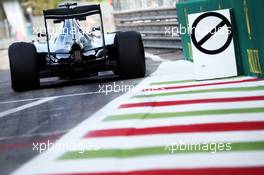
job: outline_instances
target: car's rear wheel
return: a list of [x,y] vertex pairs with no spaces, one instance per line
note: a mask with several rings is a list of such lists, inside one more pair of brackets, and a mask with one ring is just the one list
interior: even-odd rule
[[118,32],[115,37],[115,44],[117,48],[118,62],[118,74],[123,78],[135,78],[144,77],[145,75],[146,70],[145,61],[145,56],[143,44],[141,36],[138,32],[130,31],[128,32]]
[[17,43],[13,43],[9,48],[8,52],[9,56],[10,68],[11,78],[12,88],[16,91],[22,91],[35,89],[39,87],[40,86],[40,82],[38,64],[36,49],[34,45],[30,43],[19,42]]

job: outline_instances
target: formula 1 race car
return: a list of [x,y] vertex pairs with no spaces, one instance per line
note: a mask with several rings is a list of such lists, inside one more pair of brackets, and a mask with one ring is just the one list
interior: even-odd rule
[[[104,33],[104,29],[100,5],[93,5],[77,6],[77,3],[66,3],[61,5],[56,9],[44,10],[45,33],[38,33],[38,37],[45,37],[44,41],[34,41],[31,43],[20,42],[14,43],[9,47],[8,55],[9,54],[11,78],[12,88],[16,91],[22,91],[36,89],[40,86],[40,78],[57,77],[85,77],[98,74],[98,72],[111,70],[117,75],[123,78],[136,78],[145,76],[145,58],[144,49],[141,36],[138,32],[132,31],[124,32]],[[81,27],[79,23],[86,20],[86,16],[99,14],[100,27],[94,27],[88,32]],[[62,24],[63,29],[54,36],[49,35],[48,24],[49,19],[53,20],[54,24]]]

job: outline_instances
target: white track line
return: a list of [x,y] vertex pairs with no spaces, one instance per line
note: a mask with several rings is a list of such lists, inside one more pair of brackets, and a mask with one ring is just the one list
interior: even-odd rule
[[69,131],[67,130],[62,130],[58,131],[50,132],[35,134],[26,134],[18,136],[12,136],[4,137],[0,137],[0,141],[7,140],[21,139],[25,139],[33,137],[52,137],[54,135],[58,135],[62,134],[61,135],[66,133],[67,132]]
[[5,111],[0,113],[0,118],[2,118],[13,113],[17,112],[33,107],[47,102],[53,100],[57,98],[55,97],[46,97],[48,98],[44,98],[40,100],[27,104],[20,106],[19,107],[8,110]]
[[18,100],[6,101],[0,102],[0,105],[3,104],[15,103],[20,102],[25,102],[30,101],[39,100],[47,98],[55,98],[70,97],[77,96],[90,95],[95,94],[104,93],[106,92],[95,91],[97,92],[88,92],[82,93],[68,94],[55,96],[47,97],[41,97],[37,98],[25,99]]

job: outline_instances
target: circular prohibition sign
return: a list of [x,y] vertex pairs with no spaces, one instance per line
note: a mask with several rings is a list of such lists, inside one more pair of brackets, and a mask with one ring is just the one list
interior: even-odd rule
[[[194,22],[192,26],[192,30],[191,37],[193,43],[197,49],[206,54],[213,55],[218,54],[224,51],[230,44],[233,38],[233,29],[232,25],[228,19],[224,16],[221,14],[214,12],[208,12],[199,16]],[[207,41],[223,27],[226,26],[228,27],[228,38],[224,45],[218,49],[214,50],[209,50],[202,47],[203,44]],[[195,31],[196,33],[196,28],[200,21],[208,17],[216,17],[221,19],[221,22],[213,29],[199,41],[197,41]]]

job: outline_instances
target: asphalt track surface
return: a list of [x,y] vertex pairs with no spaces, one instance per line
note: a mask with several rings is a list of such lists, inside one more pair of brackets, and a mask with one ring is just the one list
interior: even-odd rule
[[[110,74],[102,75],[99,79],[93,78],[78,80],[66,81],[50,79],[43,82],[41,89],[33,91],[18,93],[14,92],[10,86],[10,79],[9,70],[0,70],[0,155],[0,175],[10,174],[12,172],[20,166],[39,154],[39,152],[33,150],[33,143],[51,142],[55,141],[68,131],[97,111],[105,105],[125,92],[124,90],[107,94],[99,92],[102,87],[106,88],[107,85],[116,86],[128,85],[132,87],[138,84],[143,79],[135,79],[123,80]],[[160,62],[147,59],[147,76],[156,70]],[[6,52],[1,52],[1,57],[6,57]]]

